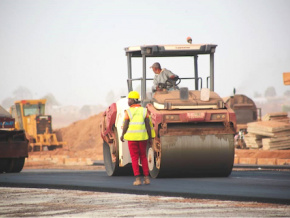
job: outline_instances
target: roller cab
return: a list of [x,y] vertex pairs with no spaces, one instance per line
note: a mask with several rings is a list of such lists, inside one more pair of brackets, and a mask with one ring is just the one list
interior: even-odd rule
[[[236,117],[234,111],[226,106],[221,98],[214,90],[214,55],[217,45],[211,44],[183,44],[179,45],[149,45],[129,47],[125,48],[127,58],[128,70],[128,77],[127,82],[128,88],[128,92],[135,90],[141,92],[141,102],[143,106],[147,108],[152,120],[156,135],[152,147],[147,146],[147,152],[150,174],[153,178],[162,177],[182,177],[205,176],[229,176],[232,170],[234,159],[234,137],[236,126]],[[120,175],[126,171],[129,172],[131,168],[131,162],[127,142],[122,143],[119,138],[122,133],[122,124],[124,117],[124,110],[128,108],[127,99],[123,98],[110,106],[104,113],[101,125],[102,136],[104,140],[104,159],[106,170],[109,175]],[[152,92],[151,86],[153,78],[148,78],[147,74],[153,76],[153,72],[147,73],[148,68],[147,61],[150,57],[150,64],[160,57],[171,58],[177,66],[180,59],[174,60],[181,57],[190,58],[193,62],[194,69],[191,77],[185,76],[178,72],[174,72],[179,76],[178,86],[176,81],[166,81],[166,83],[160,85],[161,91]],[[205,55],[209,56],[209,61],[208,74],[205,78],[201,78],[198,73],[198,59],[199,55]],[[142,73],[141,77],[134,77],[132,68],[134,59],[141,59],[142,65]],[[186,80],[191,86],[183,86]],[[204,83],[207,85],[203,88]]]
[[236,115],[236,121],[237,125],[235,139],[235,148],[239,148],[246,149],[247,147],[246,143],[244,139],[245,134],[247,134],[247,124],[251,122],[261,121],[262,108],[257,108],[255,103],[252,99],[247,96],[240,94],[235,94],[234,90],[234,95],[226,97],[223,98],[224,101],[226,105],[234,111]]

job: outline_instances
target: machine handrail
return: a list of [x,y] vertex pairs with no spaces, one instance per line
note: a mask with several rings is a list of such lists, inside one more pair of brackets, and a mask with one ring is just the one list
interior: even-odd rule
[[[138,78],[134,78],[130,79],[128,77],[127,82],[128,88],[129,86],[129,82],[132,81],[142,80],[144,78],[142,77]],[[194,79],[194,80],[197,78],[193,77],[183,77],[179,79],[185,80]],[[200,80],[200,88],[202,88],[202,77],[198,77],[197,80]],[[148,80],[154,80],[154,78],[146,78],[146,82]],[[210,77],[207,77],[207,88],[208,86],[208,78]]]
[[209,86],[208,85],[208,81],[210,78],[210,76],[208,76],[207,79],[207,89]]
[[[193,79],[195,80],[197,78],[193,77],[184,77],[179,79],[185,80],[184,79],[186,80]],[[202,88],[202,77],[198,77],[197,80],[200,80],[200,88]]]

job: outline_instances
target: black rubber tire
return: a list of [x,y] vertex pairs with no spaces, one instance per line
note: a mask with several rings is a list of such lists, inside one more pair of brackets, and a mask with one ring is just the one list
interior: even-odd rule
[[21,172],[22,168],[23,169],[25,161],[25,158],[23,157],[21,158],[11,158],[9,159],[9,163],[5,171],[7,173],[17,173]]
[[51,146],[47,146],[47,150],[52,151],[50,150],[54,150],[59,146],[55,145],[49,145]]
[[112,162],[111,151],[110,152],[110,147],[104,140],[103,145],[103,156],[105,168],[108,176],[116,176],[118,167],[118,157],[116,161],[117,162]]
[[8,167],[9,161],[7,158],[0,158],[0,173],[2,173],[6,171],[7,167]]
[[[154,157],[154,165],[152,169],[150,171],[150,167],[149,170],[150,176],[153,178],[157,178],[159,173],[159,169],[157,168],[156,167],[156,162]],[[148,162],[148,167],[149,165],[149,163],[148,152],[150,148],[150,145],[148,144],[147,143],[146,154]]]
[[33,151],[41,151],[40,146],[34,146]]
[[114,132],[116,137],[116,161],[114,162],[113,163],[111,154],[110,147],[104,140],[103,145],[103,156],[105,168],[108,176],[128,176],[133,175],[133,172],[131,164],[129,164],[124,167],[119,167],[119,146],[118,133],[116,128],[114,128]]

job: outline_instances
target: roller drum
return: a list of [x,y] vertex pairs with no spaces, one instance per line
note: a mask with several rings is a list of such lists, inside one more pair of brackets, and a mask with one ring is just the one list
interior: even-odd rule
[[221,134],[217,135],[201,135],[179,136],[161,136],[161,156],[160,167],[159,169],[151,165],[150,173],[153,178],[160,177],[183,177],[206,176],[229,176],[232,170],[234,159],[234,136],[231,134]]

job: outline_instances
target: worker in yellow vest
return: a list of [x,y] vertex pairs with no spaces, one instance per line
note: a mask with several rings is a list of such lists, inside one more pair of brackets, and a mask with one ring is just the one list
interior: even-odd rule
[[141,107],[139,100],[140,94],[136,91],[131,91],[128,96],[128,105],[131,107],[127,110],[125,110],[125,115],[122,135],[119,139],[124,143],[124,139],[128,141],[128,145],[132,162],[132,166],[134,174],[136,179],[132,185],[142,185],[141,180],[138,160],[141,160],[144,177],[143,184],[150,184],[148,163],[147,161],[146,152],[147,142],[151,147],[152,143],[152,130],[153,132],[153,138],[155,135],[154,129],[151,130],[150,123],[149,115],[146,108]]

